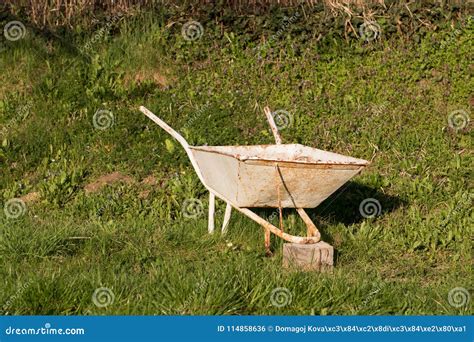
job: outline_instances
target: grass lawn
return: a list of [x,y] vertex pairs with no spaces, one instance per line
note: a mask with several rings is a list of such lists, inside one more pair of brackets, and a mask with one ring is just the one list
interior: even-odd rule
[[[474,21],[441,21],[437,29],[406,38],[390,33],[383,21],[377,39],[332,33],[320,35],[318,27],[308,24],[308,13],[299,12],[289,25],[281,16],[261,17],[258,34],[241,30],[238,26],[204,19],[198,37],[182,35],[182,25],[193,18],[144,13],[124,18],[105,18],[87,33],[71,30],[49,35],[25,23],[25,37],[14,41],[3,38],[0,54],[0,205],[0,314],[274,314],[278,315],[471,314],[473,213],[472,132]],[[297,143],[372,161],[367,169],[309,213],[327,241],[337,250],[335,270],[327,273],[292,272],[281,269],[282,240],[272,237],[274,257],[265,257],[262,227],[233,210],[227,235],[207,234],[207,195],[179,144],[137,110],[140,105],[146,106],[180,132],[193,145],[240,145],[274,143],[262,107],[288,112],[288,124],[281,132],[284,142]],[[293,210],[284,211],[284,225],[292,234],[304,234],[304,225]],[[363,217],[358,206],[367,198],[381,203],[374,217]],[[272,210],[256,210],[277,225],[278,221]],[[218,200],[217,225],[222,221],[225,205]],[[190,214],[184,205],[192,200],[198,209]],[[103,187],[99,181],[109,175],[115,181]],[[2,27],[12,19],[2,18]]]

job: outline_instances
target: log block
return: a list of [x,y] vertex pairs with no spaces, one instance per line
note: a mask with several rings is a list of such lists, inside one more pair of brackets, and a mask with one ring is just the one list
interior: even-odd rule
[[332,269],[334,262],[334,250],[332,246],[325,242],[321,241],[314,244],[307,244],[285,243],[283,245],[283,268],[307,271],[324,271]]

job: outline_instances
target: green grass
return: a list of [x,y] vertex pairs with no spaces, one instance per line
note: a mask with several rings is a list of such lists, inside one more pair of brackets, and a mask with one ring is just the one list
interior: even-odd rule
[[[183,21],[168,27],[164,17],[145,15],[121,20],[110,33],[97,38],[84,58],[71,52],[93,40],[94,33],[47,37],[29,28],[25,39],[6,43],[0,59],[0,123],[4,129],[0,154],[0,203],[38,191],[42,200],[27,204],[27,212],[15,219],[0,214],[0,312],[4,314],[252,314],[472,314],[472,302],[457,308],[448,303],[448,293],[457,286],[473,291],[472,263],[472,133],[470,125],[458,130],[448,127],[448,116],[455,109],[472,113],[473,23],[458,26],[458,34],[445,22],[436,32],[425,32],[417,42],[390,35],[369,43],[351,36],[348,41],[330,33],[319,41],[317,33],[304,40],[291,28],[269,45],[260,59],[254,51],[259,42],[231,25],[222,29],[211,20],[204,25],[204,36],[192,43],[183,39],[180,30]],[[272,144],[272,136],[262,111],[265,105],[290,112],[293,124],[281,132],[285,142],[294,142],[373,161],[369,168],[311,213],[324,237],[338,252],[333,273],[290,272],[281,269],[282,241],[272,238],[274,257],[265,257],[261,227],[234,211],[227,236],[207,235],[207,195],[180,146],[137,110],[143,104],[181,132],[192,145]],[[136,183],[110,185],[96,193],[86,194],[83,187],[102,175],[116,171],[132,176]],[[382,205],[381,215],[367,219],[359,214],[359,205],[366,198],[376,198]],[[205,212],[196,218],[186,218],[181,207],[186,199],[201,199]],[[113,112],[114,124],[105,130],[94,129],[93,116],[99,109]],[[102,286],[114,292],[114,303],[98,308],[92,300],[94,291]],[[283,307],[273,306],[270,298],[275,288],[288,288],[292,301]],[[291,232],[302,234],[305,229],[293,212],[287,211],[283,222]],[[159,183],[151,187],[139,181],[152,174]],[[218,225],[223,215],[224,205],[220,202],[217,211]],[[146,199],[139,196],[144,190],[151,191]],[[272,211],[258,211],[268,218]]]

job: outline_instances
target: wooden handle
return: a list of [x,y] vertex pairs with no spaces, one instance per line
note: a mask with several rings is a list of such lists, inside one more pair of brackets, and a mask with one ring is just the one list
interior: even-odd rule
[[144,106],[140,106],[139,110],[143,113],[167,132],[177,140],[184,148],[188,153],[189,145],[187,142],[178,132],[173,129],[167,124]]
[[211,192],[215,193],[207,184],[203,176],[195,158],[188,143],[182,136],[154,114],[149,110],[143,106],[140,106],[140,111],[144,113],[148,117],[166,131],[177,140],[182,145],[188,156],[199,178],[205,187]]
[[273,116],[269,107],[265,107],[264,110],[266,116],[272,130],[276,143],[277,144],[282,144],[282,140],[277,127],[274,120]]

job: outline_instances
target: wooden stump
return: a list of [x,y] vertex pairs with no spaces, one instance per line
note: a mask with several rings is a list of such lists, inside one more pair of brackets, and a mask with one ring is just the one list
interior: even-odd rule
[[283,268],[308,271],[324,271],[332,269],[334,262],[334,250],[332,246],[325,242],[321,241],[314,244],[307,244],[285,243],[283,245]]

